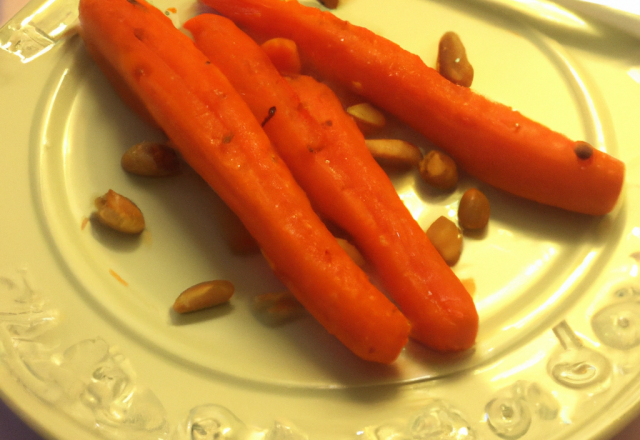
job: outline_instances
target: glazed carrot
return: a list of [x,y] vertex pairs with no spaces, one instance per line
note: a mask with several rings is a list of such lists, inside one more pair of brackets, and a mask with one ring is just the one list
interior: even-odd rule
[[491,101],[469,89],[452,84],[423,62],[419,57],[406,51],[396,44],[365,29],[341,20],[330,13],[302,5],[295,1],[267,0],[201,0],[250,31],[267,37],[288,37],[296,42],[304,64],[309,64],[324,76],[344,85],[400,118],[452,156],[460,167],[470,174],[498,188],[538,202],[586,214],[601,215],[611,211],[618,200],[624,178],[624,163],[597,149],[587,160],[574,153],[576,143],[565,136],[527,118],[507,106]]
[[258,120],[262,120],[270,108],[276,107],[275,114],[264,124],[264,128],[283,159],[320,213],[349,233],[365,256],[374,266],[384,285],[412,325],[411,336],[432,348],[445,351],[462,350],[473,345],[478,327],[478,316],[472,299],[456,276],[439,255],[401,200],[388,177],[372,157],[357,126],[328,87],[307,76],[299,75],[286,82],[260,47],[229,20],[221,16],[206,14],[191,19],[184,25],[193,35],[196,44],[229,79],[251,108]]
[[109,63],[101,53],[95,48],[90,40],[85,39],[84,42],[88,52],[91,54],[93,59],[110,83],[125,104],[141,117],[147,124],[158,127],[156,123],[143,104],[113,67]]
[[289,39],[283,38],[274,38],[268,40],[261,44],[261,48],[266,52],[272,62],[281,74],[288,76],[297,75],[301,73],[301,63],[299,54],[295,42]]
[[[374,265],[383,283],[412,325],[411,336],[436,350],[455,351],[470,348],[474,343],[478,328],[478,315],[472,297],[434,247],[397,194],[388,177],[369,153],[362,134],[353,120],[344,110],[340,102],[328,87],[307,76],[299,76],[289,81],[302,103],[319,123],[331,122],[326,129],[328,135],[325,143],[326,157],[330,157],[334,177],[338,170],[344,172],[344,179],[337,179],[333,186],[335,192],[330,195],[327,187],[322,205],[331,219],[351,233],[364,254]],[[353,193],[341,204],[335,202],[341,189],[345,193],[345,186]],[[360,223],[361,210],[366,210],[371,217],[365,224]],[[311,202],[321,204],[314,196]],[[354,197],[359,199],[351,206]]]
[[174,143],[184,158],[236,213],[259,243],[274,271],[318,321],[356,354],[366,360],[389,363],[396,358],[407,340],[409,328],[406,319],[390,301],[369,282],[367,277],[345,253],[314,212],[305,194],[298,186],[246,105],[225,78],[193,44],[191,40],[176,29],[163,14],[142,0],[80,0],[80,16],[83,37],[123,79]]

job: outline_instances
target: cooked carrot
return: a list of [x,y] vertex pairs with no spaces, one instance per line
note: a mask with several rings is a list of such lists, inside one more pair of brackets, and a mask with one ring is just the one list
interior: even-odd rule
[[237,214],[258,242],[274,271],[317,320],[357,355],[366,360],[389,363],[396,358],[407,340],[409,326],[406,319],[390,301],[370,283],[365,273],[353,263],[313,211],[305,194],[298,186],[246,105],[225,78],[193,44],[191,40],[176,29],[162,13],[142,0],[80,0],[80,15],[83,37],[123,79],[174,143],[184,158]]
[[271,61],[281,74],[287,76],[294,76],[301,73],[301,63],[299,53],[296,45],[294,41],[286,38],[272,38],[261,44],[262,49],[267,53]]
[[[144,105],[134,93],[119,74],[114,69],[105,58],[97,49],[89,39],[84,39],[85,46],[95,62],[125,104],[141,117],[145,122],[152,126],[157,127],[156,123],[151,116]],[[82,33],[82,28],[79,32]]]
[[295,1],[267,0],[202,0],[253,33],[269,37],[288,37],[296,42],[303,61],[328,78],[348,86],[374,104],[396,115],[452,156],[460,167],[470,174],[498,188],[538,202],[586,214],[601,215],[611,211],[619,198],[624,178],[624,164],[604,152],[596,151],[586,160],[574,153],[575,142],[565,136],[529,119],[507,106],[491,101],[467,88],[454,85],[428,66],[416,55],[409,53],[396,44],[363,28],[341,20],[328,12],[302,5]]
[[270,107],[278,109],[263,127],[283,159],[320,213],[352,235],[359,248],[379,273],[384,285],[411,323],[413,337],[431,348],[444,351],[463,350],[473,345],[478,327],[478,315],[470,295],[431,244],[423,231],[400,199],[388,177],[373,158],[365,144],[363,136],[331,90],[308,76],[300,75],[287,82],[279,74],[260,47],[226,18],[209,14],[198,16],[185,23],[197,45],[229,79],[251,108],[258,120],[262,120]]

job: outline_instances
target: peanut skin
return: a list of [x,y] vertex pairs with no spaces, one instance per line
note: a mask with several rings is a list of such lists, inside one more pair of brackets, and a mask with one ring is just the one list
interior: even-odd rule
[[197,284],[187,289],[180,294],[173,304],[173,309],[178,313],[188,313],[220,305],[228,301],[232,296],[234,292],[234,286],[231,282],[224,280],[216,280]]
[[441,75],[453,83],[465,87],[470,87],[473,81],[474,71],[472,66],[467,58],[466,51],[459,36],[453,32],[447,32],[440,38],[437,65],[437,69]]
[[125,197],[110,189],[106,194],[95,199],[95,206],[97,210],[95,216],[99,222],[117,231],[128,234],[139,234],[146,228],[144,217],[141,211],[132,201]]

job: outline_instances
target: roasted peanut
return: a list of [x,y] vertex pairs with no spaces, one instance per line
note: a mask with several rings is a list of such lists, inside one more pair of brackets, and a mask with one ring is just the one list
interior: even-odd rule
[[352,244],[348,240],[340,238],[337,238],[338,243],[359,267],[365,267],[366,261],[358,249]]
[[298,318],[304,314],[304,308],[290,292],[285,291],[274,292],[257,295],[253,300],[253,307],[265,323],[271,325],[280,325]]
[[178,313],[188,313],[220,305],[230,300],[235,290],[234,286],[230,281],[224,280],[213,280],[215,281],[203,282],[195,285],[182,292],[175,301],[173,305],[173,310]]
[[367,139],[366,144],[373,157],[382,165],[398,168],[408,168],[417,166],[422,158],[422,154],[418,147],[406,141],[394,139]]
[[320,4],[321,3],[326,7],[330,9],[334,9],[338,7],[339,3],[339,0],[320,0]]
[[383,113],[372,105],[368,103],[360,103],[347,107],[346,112],[351,115],[361,131],[365,134],[373,133],[377,129],[383,128],[386,124],[386,119]]
[[454,222],[443,216],[441,216],[433,222],[427,230],[426,233],[429,239],[438,252],[449,266],[454,265],[459,259],[461,254],[463,238],[461,232]]
[[302,68],[299,52],[296,43],[292,40],[287,38],[277,37],[276,38],[272,38],[262,43],[261,47],[268,56],[272,63],[280,73],[282,76],[296,76],[301,74]]
[[460,226],[464,229],[475,230],[484,228],[488,223],[490,215],[490,205],[488,199],[482,192],[475,188],[471,188],[464,193],[460,201],[458,209],[458,221]]
[[140,234],[145,228],[145,222],[144,217],[141,211],[132,201],[110,189],[105,195],[95,199],[95,206],[97,210],[95,216],[99,222],[117,231],[129,234]]
[[437,70],[442,76],[455,84],[466,87],[470,87],[472,83],[474,75],[474,71],[472,66],[468,61],[465,48],[457,34],[453,32],[447,32],[440,38],[437,62]]
[[456,187],[458,180],[458,176],[457,167],[454,161],[449,156],[442,152],[435,150],[431,150],[423,157],[419,164],[419,172],[424,181],[430,185],[443,190],[449,190]]
[[133,174],[149,177],[163,177],[176,174],[179,170],[179,161],[178,156],[175,150],[167,145],[155,142],[149,142],[145,141],[134,145],[127,150],[123,155],[121,159],[121,165],[124,170]]

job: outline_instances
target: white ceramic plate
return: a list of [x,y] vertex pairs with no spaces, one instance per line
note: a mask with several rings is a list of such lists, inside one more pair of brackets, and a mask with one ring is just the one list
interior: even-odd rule
[[[133,143],[162,137],[120,103],[76,36],[26,64],[10,53],[0,52],[0,84],[2,132],[0,296],[0,384],[5,399],[40,431],[54,438],[177,439],[221,438],[316,439],[569,439],[608,438],[636,413],[640,392],[640,284],[637,280],[640,245],[640,212],[634,201],[638,196],[640,156],[634,145],[640,137],[640,109],[627,103],[640,99],[640,58],[628,37],[604,30],[601,38],[580,38],[546,29],[547,35],[511,18],[463,2],[415,0],[346,0],[334,13],[396,41],[434,66],[438,39],[445,31],[455,30],[463,39],[477,75],[472,88],[576,139],[584,139],[624,160],[629,168],[625,195],[615,212],[602,218],[584,217],[515,198],[464,176],[456,193],[443,195],[430,191],[413,172],[393,176],[398,191],[418,221],[425,227],[441,214],[455,218],[457,201],[466,187],[479,186],[492,202],[492,220],[484,237],[465,237],[463,256],[454,269],[461,278],[474,280],[481,327],[474,351],[461,356],[441,356],[410,343],[393,367],[371,365],[356,359],[308,316],[278,328],[265,326],[249,309],[252,296],[282,288],[259,255],[241,257],[229,253],[214,219],[221,202],[187,166],[179,176],[157,181],[125,175],[119,164],[121,153]],[[92,200],[111,188],[133,199],[145,213],[149,229],[134,241],[109,233],[86,221],[93,209]],[[237,289],[231,305],[179,318],[168,311],[178,293],[194,283],[215,278],[231,279]],[[188,1],[155,3],[179,23],[198,9]],[[425,148],[429,143],[409,131],[408,138]]]

